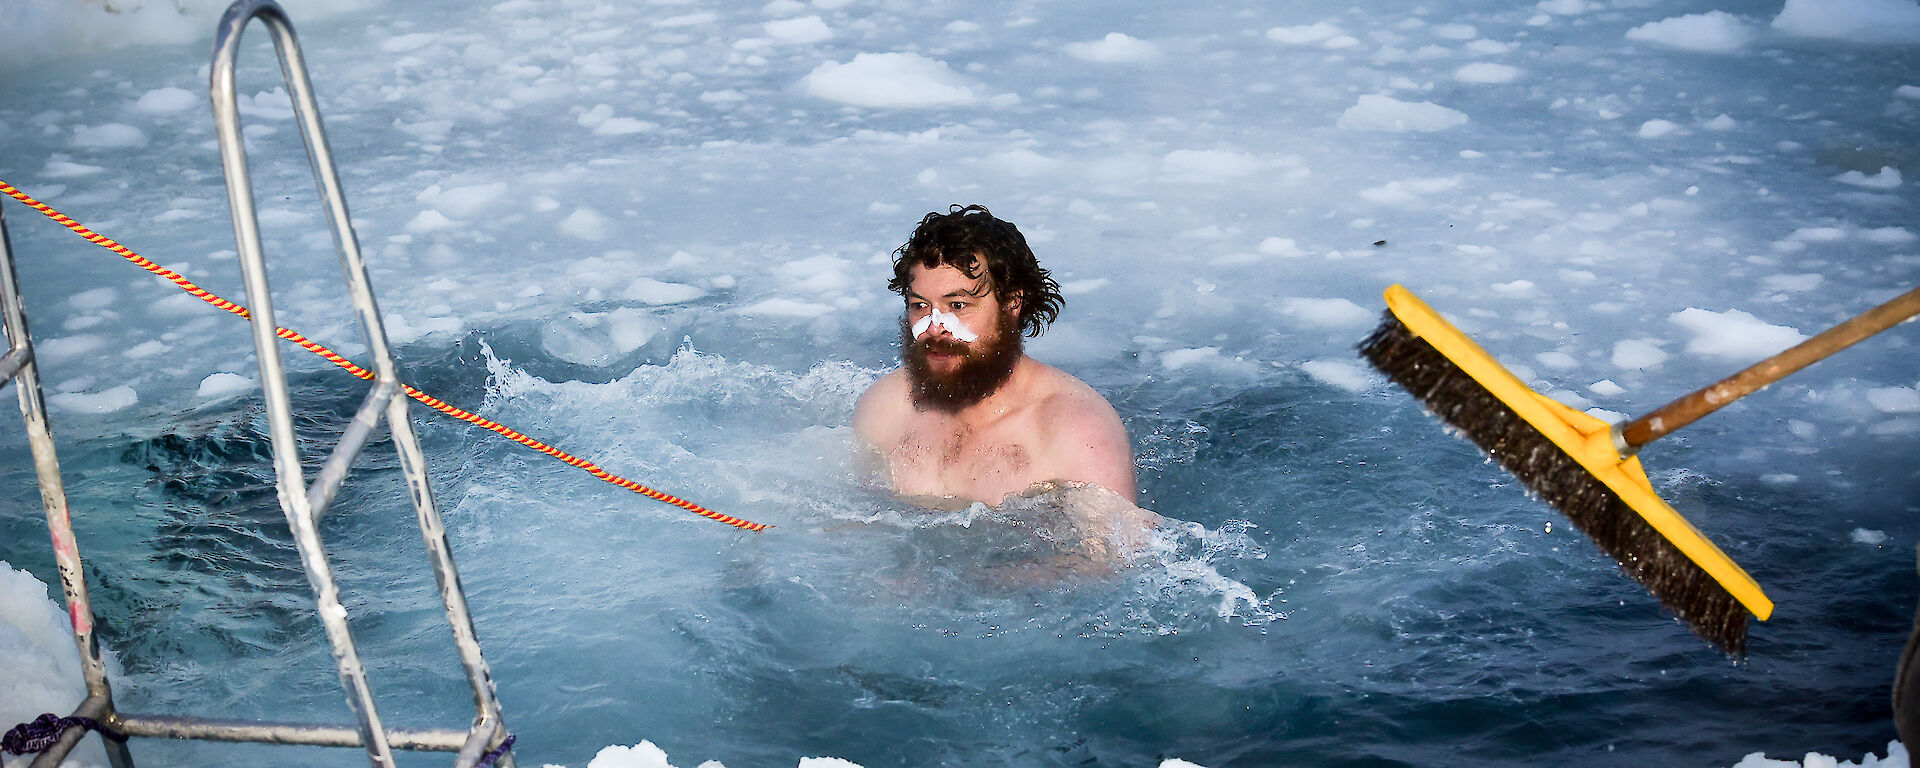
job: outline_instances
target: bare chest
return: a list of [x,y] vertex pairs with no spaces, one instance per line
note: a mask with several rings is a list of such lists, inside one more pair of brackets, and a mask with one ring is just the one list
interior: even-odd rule
[[967,425],[936,417],[916,419],[887,454],[894,489],[902,494],[944,496],[996,503],[1008,493],[1018,492],[1046,478],[1035,460],[1039,454],[1030,430],[1020,429],[1018,423],[1002,423],[983,427]]

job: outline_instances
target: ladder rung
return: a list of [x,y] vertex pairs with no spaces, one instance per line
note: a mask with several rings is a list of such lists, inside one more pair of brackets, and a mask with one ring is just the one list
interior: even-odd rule
[[381,413],[401,390],[393,381],[381,381],[371,389],[326,462],[309,488],[307,496],[310,513],[315,520],[320,519],[343,483],[354,461],[370,440],[374,431],[378,426]]
[[31,347],[13,348],[4,357],[0,357],[0,383],[10,380],[28,363],[32,361],[33,355]]
[[[152,716],[121,714],[114,718],[114,724],[129,736],[340,747],[363,747],[358,729],[351,726],[341,726],[168,716]],[[460,751],[470,739],[469,731],[450,729],[385,729],[389,745],[397,749],[451,752]]]

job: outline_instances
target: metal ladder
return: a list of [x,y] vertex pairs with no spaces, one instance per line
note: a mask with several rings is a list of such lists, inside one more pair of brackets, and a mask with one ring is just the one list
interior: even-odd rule
[[[490,752],[497,752],[497,765],[513,768],[514,761],[490,672],[481,652],[408,407],[329,150],[310,83],[291,23],[274,0],[238,0],[226,11],[217,28],[211,82],[216,128],[246,290],[271,437],[279,502],[287,518],[356,721],[354,727],[131,714],[116,710],[93,628],[89,602],[5,228],[4,210],[0,217],[0,307],[11,349],[0,360],[0,384],[16,380],[60,575],[81,657],[88,695],[73,713],[129,736],[364,748],[373,766],[394,767],[393,749],[457,751],[456,768],[470,768]],[[256,17],[270,30],[349,285],[350,295],[373,362],[373,387],[310,485],[301,465],[236,102],[235,69],[241,32]],[[383,415],[400,460],[451,629],[474,699],[475,717],[467,729],[388,730],[379,716],[317,526],[358,455],[375,434]],[[86,733],[72,727],[30,764],[35,768],[57,767]],[[132,758],[124,743],[105,742],[113,768],[132,768]]]

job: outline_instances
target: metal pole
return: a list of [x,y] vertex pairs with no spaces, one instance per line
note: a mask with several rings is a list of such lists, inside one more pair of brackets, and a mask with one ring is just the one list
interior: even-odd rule
[[[271,33],[283,68],[295,90],[308,91],[295,35],[281,8],[271,0],[241,0],[229,8],[218,26],[210,81],[216,127],[244,280],[252,316],[252,329],[272,438],[277,479],[277,493],[308,576],[350,706],[355,716],[371,764],[391,768],[395,765],[347,619],[346,612],[309,507],[278,340],[237,106],[235,68],[242,31],[255,16],[263,20]],[[318,124],[318,114],[309,103],[304,121]]]
[[[17,356],[20,366],[13,376],[28,437],[60,579],[88,693],[88,702],[100,701],[102,713],[112,712],[111,692],[97,638],[81,560],[71,522],[71,515],[36,366],[3,211],[0,207],[0,307],[11,356]],[[107,753],[113,768],[131,768],[132,760],[126,745],[106,740]],[[81,738],[80,731],[71,731],[60,740],[62,757]]]

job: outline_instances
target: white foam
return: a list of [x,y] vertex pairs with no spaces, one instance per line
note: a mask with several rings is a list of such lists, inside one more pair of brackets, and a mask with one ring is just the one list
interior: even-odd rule
[[1869,752],[1858,762],[1843,760],[1811,751],[1799,762],[1791,760],[1769,759],[1761,752],[1750,753],[1730,768],[1908,768],[1910,764],[1909,755],[1904,745],[1897,741],[1889,741],[1885,759]]

